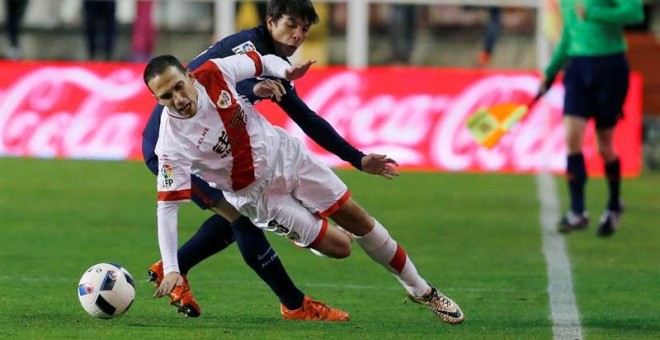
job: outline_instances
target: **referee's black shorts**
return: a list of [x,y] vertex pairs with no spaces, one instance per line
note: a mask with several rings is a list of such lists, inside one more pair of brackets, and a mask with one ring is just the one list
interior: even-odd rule
[[619,53],[614,55],[587,57],[571,57],[566,68],[563,81],[565,88],[564,115],[577,116],[587,119],[594,117],[597,129],[613,128],[623,115],[623,106],[628,89],[629,81],[629,66],[624,54]]

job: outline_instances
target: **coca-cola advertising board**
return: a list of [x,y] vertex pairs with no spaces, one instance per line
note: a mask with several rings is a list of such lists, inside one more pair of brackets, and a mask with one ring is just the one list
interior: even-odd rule
[[[559,81],[502,140],[497,146],[489,150],[478,145],[465,127],[466,118],[478,108],[500,103],[526,103],[534,96],[539,85],[539,76],[536,72],[432,68],[393,68],[381,67],[359,70],[331,67],[313,69],[295,83],[298,93],[309,106],[333,125],[340,134],[356,147],[366,153],[383,153],[397,160],[403,169],[430,171],[453,171],[530,173],[547,170],[558,173],[564,171],[566,146],[561,111],[564,93],[563,87]],[[143,63],[76,63],[0,62],[0,155],[23,157],[141,160],[141,132],[156,101],[142,81]],[[637,176],[641,169],[641,77],[633,73],[625,108],[625,117],[618,126],[615,137],[624,175]],[[256,106],[268,119],[302,140],[313,153],[331,166],[347,166],[344,162],[316,145],[274,103],[263,101]],[[590,122],[585,139],[585,157],[590,174],[602,174],[602,164],[598,156],[593,126]]]

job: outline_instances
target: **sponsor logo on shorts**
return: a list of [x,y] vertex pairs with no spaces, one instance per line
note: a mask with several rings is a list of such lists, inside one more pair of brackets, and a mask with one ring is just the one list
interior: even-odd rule
[[301,237],[297,232],[293,231],[291,231],[286,237],[292,241],[300,241]]
[[300,241],[301,237],[299,233],[295,231],[292,231],[288,228],[280,224],[275,220],[271,220],[268,224],[268,228],[277,234],[286,237],[292,241]]
[[279,223],[279,222],[275,220],[272,220],[268,222],[268,226],[269,230],[271,230],[280,235],[285,236],[289,233],[290,230],[284,226],[280,224]]

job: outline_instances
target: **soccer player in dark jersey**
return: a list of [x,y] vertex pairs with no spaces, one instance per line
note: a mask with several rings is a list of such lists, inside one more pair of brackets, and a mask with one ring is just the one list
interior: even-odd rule
[[584,134],[588,119],[593,117],[595,121],[599,153],[603,160],[610,195],[605,210],[600,219],[598,235],[609,236],[617,230],[623,208],[620,197],[621,176],[620,163],[613,144],[614,130],[618,120],[622,117],[624,103],[628,89],[629,67],[625,55],[624,25],[643,21],[643,13],[642,0],[562,0],[561,7],[563,22],[562,36],[549,64],[546,69],[540,92],[545,92],[561,68],[566,65],[563,81],[565,86],[564,115],[568,151],[566,172],[570,196],[570,209],[559,223],[559,232],[566,232],[588,228],[589,221],[585,206],[585,197],[584,193],[587,176],[584,158],[582,152]]
[[[343,321],[348,319],[348,313],[325,305],[306,296],[294,285],[262,230],[254,226],[248,218],[243,217],[230,224],[226,212],[234,207],[221,206],[222,191],[212,188],[197,176],[192,176],[193,188],[193,200],[203,209],[209,209],[216,213],[205,221],[194,236],[179,248],[177,257],[181,273],[185,275],[191,268],[205,259],[217,253],[236,241],[244,260],[277,295],[281,303],[281,315],[287,319]],[[258,27],[231,35],[214,44],[188,64],[188,70],[194,70],[208,60],[256,50],[262,55],[273,54],[287,60],[304,41],[311,26],[319,21],[310,0],[271,0],[268,5],[266,21]],[[241,81],[237,86],[238,92],[252,102],[273,96],[280,107],[318,144],[364,172],[391,178],[397,174],[388,164],[395,162],[383,155],[373,154],[366,155],[352,146],[337,133],[331,125],[308,107],[297,94],[291,83],[280,79],[254,79]],[[143,132],[143,156],[148,167],[155,175],[158,163],[154,150],[158,137],[162,106],[156,106],[153,111]],[[184,276],[184,282],[170,293],[171,303],[188,316],[199,316],[201,311]],[[159,285],[163,277],[162,262],[158,261],[149,268],[150,279]]]

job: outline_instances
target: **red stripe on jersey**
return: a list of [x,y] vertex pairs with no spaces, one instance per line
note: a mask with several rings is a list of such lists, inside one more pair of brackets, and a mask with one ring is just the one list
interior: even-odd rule
[[173,191],[159,191],[158,193],[157,200],[160,201],[174,201],[187,200],[191,199],[191,192],[190,188],[185,190]]
[[255,77],[261,76],[263,73],[263,66],[262,61],[260,56],[257,52],[253,51],[249,51],[245,54],[252,59],[255,65],[255,69],[256,69],[255,73]]
[[342,205],[348,201],[351,195],[349,190],[347,190],[341,198],[329,208],[322,212],[317,212],[319,213],[315,214],[322,218],[326,218],[331,215],[339,209]]
[[396,273],[401,273],[406,263],[407,255],[404,249],[398,244],[397,243],[397,248],[394,256],[390,262],[389,261],[389,266],[390,266],[398,272]]
[[321,229],[319,233],[312,243],[311,243],[306,247],[309,248],[313,248],[319,244],[320,244],[322,240],[326,234],[328,229],[328,223],[327,219],[323,219],[321,220],[322,222]]
[[[233,161],[231,175],[232,189],[236,191],[244,188],[255,181],[254,167],[250,139],[245,122],[244,112],[238,104],[231,94],[230,88],[216,64],[211,61],[207,61],[200,67],[193,72],[194,76],[201,85],[204,86],[220,117],[227,132]],[[222,108],[217,105],[224,90],[231,96],[231,103],[227,108]]]

